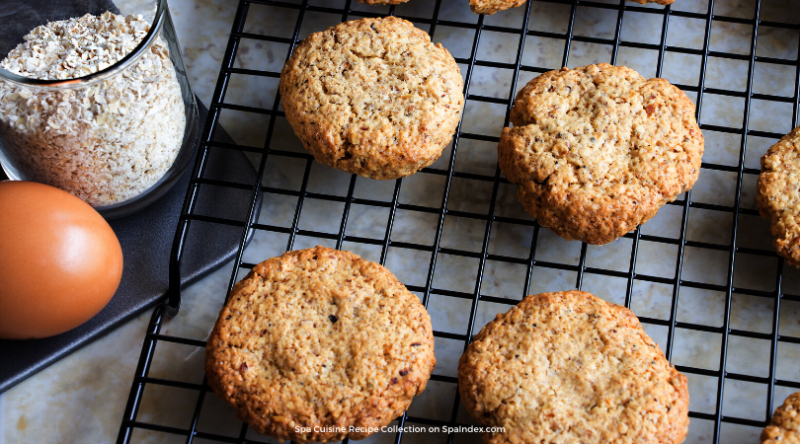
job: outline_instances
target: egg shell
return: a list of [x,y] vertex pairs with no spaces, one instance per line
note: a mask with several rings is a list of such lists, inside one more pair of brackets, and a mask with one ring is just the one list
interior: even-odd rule
[[0,182],[0,339],[23,339],[48,337],[68,331],[88,321],[105,307],[118,288],[123,270],[123,255],[119,241],[109,224],[91,206],[65,191],[43,184],[21,181]]

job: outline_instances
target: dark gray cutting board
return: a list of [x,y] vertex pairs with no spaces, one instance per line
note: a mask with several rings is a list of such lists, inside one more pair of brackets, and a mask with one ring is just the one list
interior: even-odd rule
[[[87,323],[69,332],[46,339],[20,341],[0,340],[0,393],[10,388],[162,300],[168,288],[168,264],[179,218],[199,149],[196,149],[189,165],[179,181],[161,198],[138,213],[109,222],[119,239],[123,250],[124,267],[121,285],[108,306]],[[242,228],[192,222],[189,226],[186,247],[182,262],[181,285],[185,286],[208,274],[234,257],[241,238]],[[238,220],[245,219],[249,209],[251,189],[237,189],[201,184],[193,213]],[[233,150],[210,149],[203,178],[253,185],[255,173],[253,166],[241,152]],[[234,143],[222,129],[217,127],[215,140]],[[204,127],[207,114],[206,108],[199,103],[200,127]],[[6,179],[1,169],[0,178]]]

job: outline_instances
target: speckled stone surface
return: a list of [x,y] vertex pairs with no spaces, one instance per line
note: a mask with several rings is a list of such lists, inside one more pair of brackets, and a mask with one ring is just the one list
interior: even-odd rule
[[[115,442],[146,327],[149,312],[0,396],[0,443]],[[171,0],[171,8],[195,91],[206,104],[210,100],[237,3],[227,0]],[[719,250],[687,246],[680,279],[726,285],[733,220],[731,213],[691,207],[685,229],[687,240],[719,245]],[[576,288],[577,272],[536,265],[532,270],[529,287],[525,288],[527,266],[488,260],[480,290],[483,295],[519,300],[525,294]],[[229,265],[186,290],[181,314],[164,324],[162,333],[205,340],[220,308],[233,270]],[[187,429],[198,397],[194,391],[148,385],[137,420]],[[203,381],[203,349],[159,342],[149,376],[196,383]],[[719,371],[722,334],[677,328],[674,334],[673,363]],[[725,293],[682,287],[675,310],[678,321],[718,328],[724,324]],[[730,335],[726,372],[769,378],[771,341]],[[766,420],[767,385],[726,379],[722,414],[758,421]],[[732,294],[729,327],[769,335],[773,324],[774,299]],[[736,287],[767,291],[775,290],[778,258],[738,252],[732,281]],[[630,307],[639,316],[668,321],[672,312],[673,286],[634,279]],[[432,281],[435,288],[474,293],[479,260],[440,254]],[[278,81],[270,77],[232,76],[226,99],[228,103],[272,109]],[[465,335],[472,305],[469,300],[433,294],[427,304],[435,330]],[[737,173],[703,169],[691,195],[691,201],[724,206],[735,205]],[[438,215],[398,209],[391,234],[392,241],[433,245]],[[525,259],[531,254],[533,227],[495,222],[489,240],[489,253]],[[678,244],[640,241],[635,273],[674,279]],[[244,32],[281,36],[291,35],[298,11],[251,4]],[[486,226],[482,220],[446,216],[440,246],[480,253]],[[280,72],[288,46],[243,38],[234,66]],[[409,409],[413,416],[450,421],[456,386],[433,380]],[[496,144],[462,138],[455,159],[455,171],[492,176],[496,168]],[[448,201],[448,209],[487,214],[491,200],[491,182],[455,178]],[[407,285],[426,285],[430,253],[390,247],[385,265]],[[268,116],[225,110],[219,121],[240,145],[264,146]],[[402,181],[399,202],[439,208],[446,177],[420,173]],[[793,97],[796,67],[756,63],[752,87],[755,93]],[[705,87],[743,91],[747,88],[748,61],[710,57]],[[742,127],[745,102],[743,98],[705,94],[700,123]],[[464,111],[465,131],[497,137],[503,128],[505,105],[468,101]],[[300,229],[337,233],[344,203],[305,199],[299,221]],[[536,261],[579,266],[581,246],[541,229],[534,247]],[[752,100],[749,128],[784,133],[791,129],[792,104]],[[759,30],[757,55],[795,60],[799,50],[800,32],[762,26]],[[201,407],[199,430],[236,438],[242,428],[232,411],[210,394]],[[382,240],[390,209],[353,204],[346,234]],[[586,267],[629,272],[632,239],[623,238],[603,247],[587,247]],[[576,10],[575,35],[614,39],[618,11],[581,7]],[[548,69],[560,68],[565,41],[528,35],[522,55],[523,64]],[[711,50],[749,54],[752,26],[714,21],[710,35]],[[622,17],[621,40],[660,44],[663,17],[628,11]],[[508,99],[513,71],[475,66],[469,94]],[[263,184],[298,191],[306,161],[283,157],[269,157]],[[669,51],[664,57],[662,76],[676,84],[698,86],[701,57]],[[569,27],[569,6],[533,1],[529,29],[563,34]],[[741,136],[707,131],[704,163],[738,166]],[[476,53],[481,60],[514,62],[520,37],[484,30]],[[671,16],[667,44],[701,49],[706,25],[703,20]],[[297,202],[295,196],[266,193],[259,223],[290,228]],[[768,223],[755,215],[740,215],[737,246],[771,251]],[[313,163],[307,191],[346,196],[351,176]],[[586,272],[582,289],[614,303],[624,303],[628,279]],[[640,229],[642,234],[680,239],[683,205],[668,205]],[[718,381],[713,377],[689,375],[691,412],[715,413]],[[286,251],[288,236],[280,233],[257,232],[243,259],[254,264]],[[469,29],[439,25],[432,36],[458,58],[469,57],[474,35]],[[621,46],[616,60],[648,77],[657,75],[658,51]],[[777,348],[775,377],[800,383],[800,345],[781,342]],[[611,61],[613,46],[573,41],[568,66]],[[453,376],[464,345],[461,341],[436,337],[437,375]],[[761,20],[800,23],[800,1],[762,0]],[[356,179],[354,196],[390,202],[395,183]],[[779,334],[800,338],[800,302],[781,301]],[[727,444],[757,443],[761,428],[722,423],[720,439]],[[496,216],[529,218],[515,198],[513,185],[499,186]],[[756,0],[715,0],[714,14],[752,19]],[[447,20],[475,24],[478,20],[464,0],[444,0],[439,15]],[[284,150],[305,152],[286,121],[278,118],[272,142]],[[301,37],[339,22],[340,15],[308,13],[300,30]],[[712,443],[714,422],[693,418],[686,443]],[[750,136],[744,166],[758,169],[760,157],[775,140]],[[476,307],[474,333],[509,306],[483,301]],[[132,443],[185,443],[184,437],[136,429]],[[431,17],[434,1],[412,0],[395,8],[400,15]],[[521,27],[523,7],[484,18],[487,25]],[[756,174],[744,174],[741,207],[754,210]],[[800,294],[800,271],[784,265],[783,293]],[[706,13],[708,0],[675,0],[672,10]],[[343,246],[370,260],[379,260],[381,246],[347,243]],[[646,332],[667,351],[668,328],[645,323]],[[444,443],[446,434],[406,434],[403,442]],[[298,236],[292,248],[334,244],[333,240]],[[308,0],[312,5],[341,7],[345,0]],[[774,407],[794,390],[776,386]],[[458,433],[456,443],[480,442],[479,435]],[[446,169],[452,150],[448,147],[433,168]],[[352,3],[353,9],[386,12],[389,8]],[[394,435],[378,433],[366,442],[393,442]],[[522,71],[517,90],[537,74]],[[455,415],[460,423],[472,423],[461,408]],[[273,442],[248,430],[247,439]]]

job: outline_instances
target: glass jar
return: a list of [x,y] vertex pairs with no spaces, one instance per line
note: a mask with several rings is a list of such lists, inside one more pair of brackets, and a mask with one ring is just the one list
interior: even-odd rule
[[109,219],[131,214],[159,198],[175,183],[188,165],[199,136],[197,107],[184,64],[166,0],[3,0],[0,10],[0,156],[0,163],[10,179],[38,181],[61,188],[81,198]]

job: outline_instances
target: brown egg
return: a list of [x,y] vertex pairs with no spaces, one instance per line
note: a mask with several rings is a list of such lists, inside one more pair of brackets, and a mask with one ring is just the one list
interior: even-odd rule
[[116,291],[121,279],[123,264],[122,250],[116,235],[106,221],[92,207],[73,195],[59,189],[38,183],[19,181],[0,182],[0,338],[9,339],[41,338],[56,335],[77,327],[97,314],[109,301]]

